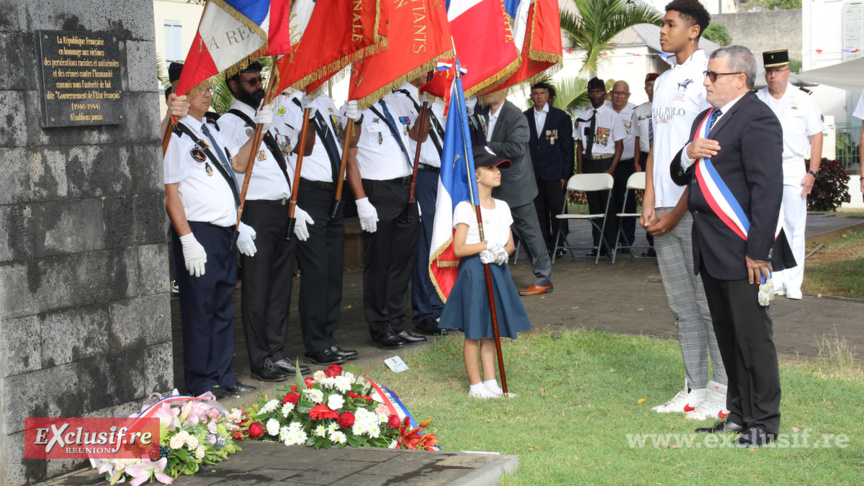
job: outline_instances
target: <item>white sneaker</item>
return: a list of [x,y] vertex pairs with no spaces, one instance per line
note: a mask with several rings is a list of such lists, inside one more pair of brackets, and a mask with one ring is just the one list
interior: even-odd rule
[[673,398],[664,404],[653,407],[652,410],[661,413],[684,413],[693,411],[706,399],[708,392],[704,387],[703,389],[691,389],[689,393],[684,390],[679,391]]
[[786,297],[789,299],[797,300],[801,300],[803,297],[803,293],[799,290],[794,290],[788,289],[786,292]]
[[491,385],[487,385],[484,381],[484,387],[489,391],[494,394],[498,396],[503,395],[503,389],[499,386],[497,384]]
[[787,293],[786,289],[782,288],[775,290],[774,294],[777,296],[786,296],[787,294]]
[[490,391],[484,387],[477,390],[469,391],[469,397],[480,399],[489,399],[498,398],[499,396]]
[[694,420],[705,420],[710,418],[724,420],[729,414],[729,410],[725,408],[726,402],[727,386],[713,381],[709,380],[707,387],[708,392],[705,400],[693,411],[686,413],[685,419]]

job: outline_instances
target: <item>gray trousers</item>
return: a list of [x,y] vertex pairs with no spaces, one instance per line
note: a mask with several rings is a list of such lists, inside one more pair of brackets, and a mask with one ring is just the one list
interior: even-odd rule
[[521,240],[525,246],[532,263],[534,276],[533,284],[540,286],[551,286],[551,260],[540,228],[536,210],[533,202],[517,207],[510,207],[514,222],[512,228],[515,237]]
[[[706,387],[708,381],[709,353],[713,368],[714,382],[727,385],[727,377],[715,334],[702,280],[699,276],[695,275],[692,245],[692,216],[688,211],[676,227],[670,232],[664,235],[654,237],[654,245],[664,288],[670,308],[678,326],[679,340],[684,362],[687,382],[690,389],[701,389]],[[656,208],[657,216],[674,208]]]

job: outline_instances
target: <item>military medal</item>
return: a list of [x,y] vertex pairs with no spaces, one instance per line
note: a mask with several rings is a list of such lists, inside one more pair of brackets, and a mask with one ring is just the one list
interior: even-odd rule
[[383,134],[379,132],[378,134],[379,138],[379,145],[383,144]]
[[378,118],[373,118],[373,123],[379,123],[380,119]]
[[403,117],[399,117],[399,120],[403,126],[403,135],[408,135],[408,129],[410,126],[411,122],[409,117],[405,116]]
[[213,170],[208,161],[206,164],[205,162],[205,168],[207,175],[212,177],[213,175]]
[[286,110],[284,107],[280,107],[277,111],[277,115],[281,116],[285,114]]
[[338,116],[334,115],[330,115],[331,121],[336,135],[339,140],[344,140],[344,129]]
[[190,152],[191,157],[198,162],[203,162],[207,161],[207,157],[203,150],[200,149],[196,147],[197,148],[193,148]]
[[262,161],[266,159],[266,153],[262,150],[263,151],[259,151],[257,155],[257,160]]

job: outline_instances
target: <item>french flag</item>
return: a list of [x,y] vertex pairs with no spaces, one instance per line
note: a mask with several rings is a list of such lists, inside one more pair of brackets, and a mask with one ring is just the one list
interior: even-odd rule
[[290,0],[208,0],[187,58],[177,89],[177,94],[194,94],[221,80],[212,78],[221,73],[228,77],[241,70],[250,62],[264,55],[290,54],[291,47],[289,26],[290,14]]

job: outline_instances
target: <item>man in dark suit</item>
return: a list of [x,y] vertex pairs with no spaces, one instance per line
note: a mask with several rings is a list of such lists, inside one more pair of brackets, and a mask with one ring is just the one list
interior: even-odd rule
[[[562,213],[567,180],[573,174],[574,164],[574,156],[572,138],[572,119],[566,112],[550,105],[555,92],[553,87],[544,82],[539,82],[531,87],[531,97],[534,107],[524,112],[530,131],[529,148],[538,190],[538,194],[534,201],[541,232],[544,238],[548,251],[552,251],[561,220],[554,216]],[[563,235],[567,235],[565,222]]]
[[[775,238],[781,206],[783,183],[782,158],[783,145],[781,125],[772,110],[751,93],[755,79],[755,60],[750,50],[741,46],[729,46],[714,51],[709,58],[704,84],[707,89],[707,100],[713,107],[697,116],[691,130],[691,141],[675,157],[671,166],[671,177],[676,184],[689,186],[688,209],[693,215],[694,268],[703,281],[715,332],[728,376],[727,407],[730,412],[725,421],[696,432],[741,431],[736,443],[742,447],[763,446],[773,441],[779,431],[781,394],[777,358],[767,300],[760,302],[760,281],[769,278],[771,271],[795,266],[784,235]],[[739,228],[717,202],[725,199],[733,208],[739,204],[745,229]],[[715,185],[728,187],[728,192],[711,188]]]
[[533,202],[538,193],[535,176],[528,147],[529,139],[528,122],[520,110],[512,103],[506,100],[505,93],[500,92],[485,97],[486,106],[477,106],[472,120],[481,124],[489,148],[499,156],[510,159],[513,165],[506,171],[502,171],[502,184],[493,190],[493,197],[504,200],[510,207],[514,222],[512,228],[515,236],[523,242],[530,256],[535,276],[532,285],[525,290],[519,291],[520,295],[537,295],[553,291],[551,276],[551,260],[541,233]]

